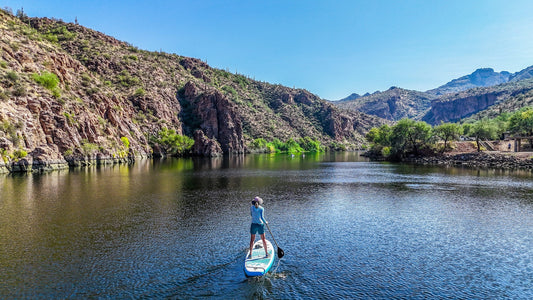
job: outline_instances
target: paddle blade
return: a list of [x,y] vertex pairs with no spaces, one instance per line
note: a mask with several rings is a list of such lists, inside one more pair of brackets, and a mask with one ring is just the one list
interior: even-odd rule
[[280,248],[278,246],[277,251],[278,258],[282,258],[284,255],[284,251]]

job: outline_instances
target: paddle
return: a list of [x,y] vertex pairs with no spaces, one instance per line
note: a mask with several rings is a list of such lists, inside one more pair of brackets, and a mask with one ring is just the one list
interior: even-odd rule
[[268,223],[266,223],[268,230],[270,233],[277,247],[277,252],[278,258],[282,259],[281,258],[284,256],[284,251],[280,248],[275,239],[268,225]]

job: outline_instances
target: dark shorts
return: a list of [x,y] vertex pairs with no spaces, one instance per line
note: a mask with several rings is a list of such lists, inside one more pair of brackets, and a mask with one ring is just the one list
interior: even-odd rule
[[250,234],[264,234],[264,224],[262,224],[252,223],[250,229]]

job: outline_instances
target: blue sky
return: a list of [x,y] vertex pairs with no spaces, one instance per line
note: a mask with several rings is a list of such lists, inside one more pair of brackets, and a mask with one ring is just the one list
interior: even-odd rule
[[426,90],[442,85],[452,79],[466,75],[481,67],[491,67],[498,71],[516,72],[533,64],[533,1],[527,0],[460,0],[428,0],[424,1],[398,0],[336,0],[325,1],[301,0],[213,0],[165,1],[161,0],[141,1],[86,1],[34,0],[0,1],[0,7],[11,7],[14,12],[22,7],[28,16],[53,17],[72,23],[76,17],[80,24],[102,32],[146,50],[158,50],[202,59],[212,66],[246,75],[255,79],[308,90],[326,99],[336,100],[355,92],[361,94],[396,86],[409,89]]

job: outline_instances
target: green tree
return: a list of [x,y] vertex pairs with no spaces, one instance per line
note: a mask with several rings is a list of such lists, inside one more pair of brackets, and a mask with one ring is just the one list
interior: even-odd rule
[[427,123],[423,121],[419,121],[414,124],[411,134],[409,136],[410,141],[413,147],[415,154],[418,154],[422,148],[427,147],[432,137],[432,126]]
[[324,148],[318,140],[314,140],[311,138],[306,136],[306,137],[299,139],[298,143],[305,152],[323,152]]
[[530,136],[533,135],[533,107],[525,107],[518,111],[513,114],[512,115],[509,120],[509,129],[513,134]]
[[[513,134],[520,135],[533,136],[533,107],[526,107],[516,112],[510,117],[509,122],[509,129]],[[531,147],[533,147],[533,140],[529,139]]]
[[175,130],[171,129],[164,128],[158,133],[158,137],[154,141],[159,144],[166,152],[172,155],[183,155],[185,152],[190,150],[194,144],[194,140],[186,136],[177,134]]
[[478,150],[478,152],[481,151],[480,140],[495,139],[498,137],[498,128],[494,125],[496,124],[487,118],[483,118],[473,124],[469,132],[469,136],[475,137]]
[[443,151],[447,149],[447,143],[448,141],[457,140],[462,132],[462,128],[459,124],[453,123],[447,123],[441,122],[441,124],[437,126],[433,129],[434,135],[444,141],[444,147]]
[[376,127],[372,128],[367,134],[366,137],[370,142],[383,146],[390,146],[390,141],[392,130],[392,129],[389,125],[385,124],[378,128]]

